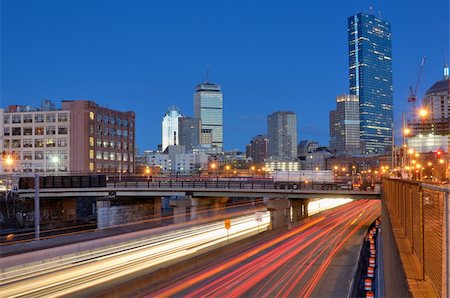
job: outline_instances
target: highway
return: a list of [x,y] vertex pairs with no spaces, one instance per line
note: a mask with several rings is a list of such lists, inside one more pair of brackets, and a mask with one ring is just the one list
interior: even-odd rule
[[[311,220],[299,226],[262,243],[257,243],[253,246],[216,260],[197,269],[173,277],[165,284],[147,289],[144,293],[139,291],[139,296],[158,297],[246,297],[339,296],[346,295],[350,282],[349,272],[339,273],[331,265],[335,256],[341,253],[341,250],[350,238],[367,227],[380,213],[380,202],[360,200],[341,206],[323,216],[317,216]],[[324,285],[323,280],[330,283]]]
[[66,256],[42,263],[39,262],[0,273],[0,297],[58,297],[71,294],[103,284],[111,283],[116,280],[149,268],[157,269],[159,265],[194,254],[203,249],[240,238],[259,233],[269,225],[270,219],[269,212],[258,212],[259,221],[257,221],[254,214],[231,219],[231,226],[229,230],[225,229],[223,221],[216,222],[178,230],[166,233],[146,239],[136,240],[129,243],[120,244],[73,256]]

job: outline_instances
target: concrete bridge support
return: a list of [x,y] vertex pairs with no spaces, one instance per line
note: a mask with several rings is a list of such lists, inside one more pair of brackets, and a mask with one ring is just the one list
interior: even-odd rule
[[155,221],[160,221],[161,215],[161,197],[141,197],[137,198],[120,198],[120,200],[113,198],[102,198],[97,200],[97,228],[103,228],[128,223],[137,222],[143,220],[153,219]]
[[308,217],[308,206],[309,200],[307,199],[290,199],[290,203],[292,210],[292,223],[296,223],[305,218]]
[[290,221],[289,217],[290,205],[289,199],[285,198],[281,198],[283,199],[273,199],[266,201],[266,205],[268,210],[270,211],[272,227],[274,229],[280,228],[286,226],[287,226]]
[[191,207],[191,199],[181,199],[175,200],[171,199],[170,202],[170,207],[172,207],[174,211],[173,210],[174,220],[174,224],[182,223],[186,222],[187,210],[188,207]]
[[216,216],[225,205],[225,203],[230,199],[227,197],[202,197],[200,198],[191,198],[190,215],[191,220],[203,219],[212,217]]

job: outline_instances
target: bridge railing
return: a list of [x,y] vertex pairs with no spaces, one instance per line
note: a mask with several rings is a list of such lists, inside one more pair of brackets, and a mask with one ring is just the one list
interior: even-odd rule
[[402,235],[406,240],[407,248],[408,252],[416,256],[420,264],[420,276],[422,280],[430,280],[434,289],[438,296],[445,297],[450,294],[449,287],[449,241],[449,214],[450,210],[448,201],[450,189],[441,185],[433,185],[412,181],[408,181],[393,179],[384,179],[382,183],[382,197],[391,217],[394,217],[399,224]]

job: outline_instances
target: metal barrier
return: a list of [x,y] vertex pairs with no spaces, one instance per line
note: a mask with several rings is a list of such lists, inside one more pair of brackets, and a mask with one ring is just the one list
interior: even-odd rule
[[445,297],[449,294],[448,271],[449,254],[448,217],[449,206],[448,201],[450,189],[441,185],[434,185],[412,181],[408,181],[393,179],[384,179],[382,183],[382,197],[391,217],[395,217],[400,226],[401,231],[409,244],[408,250],[418,258],[420,265],[420,274],[423,280],[429,279],[431,282],[438,296]]

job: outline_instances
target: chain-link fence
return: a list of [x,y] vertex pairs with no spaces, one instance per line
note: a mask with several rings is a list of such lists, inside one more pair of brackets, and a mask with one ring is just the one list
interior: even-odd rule
[[383,179],[383,188],[382,198],[388,209],[391,217],[395,217],[400,226],[400,229],[409,244],[408,251],[416,255],[419,261],[421,274],[422,278],[430,280],[438,296],[445,297],[449,294],[448,287],[448,267],[447,262],[449,250],[447,233],[448,221],[448,201],[450,189],[444,186],[434,185],[412,181],[408,181],[393,179]]

